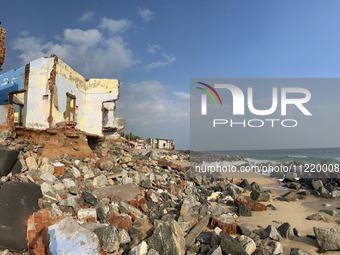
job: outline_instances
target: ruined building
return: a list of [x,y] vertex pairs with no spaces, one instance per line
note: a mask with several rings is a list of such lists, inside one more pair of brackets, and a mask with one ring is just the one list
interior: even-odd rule
[[[119,99],[119,88],[120,84],[117,79],[93,79],[87,80],[81,75],[61,60],[55,54],[50,57],[46,57],[35,60],[29,63],[24,67],[4,73],[0,77],[0,125],[15,126],[19,126],[36,129],[51,129],[65,123],[89,134],[100,136],[114,140],[120,138],[118,132],[124,128],[125,124],[125,118],[117,118],[114,116],[115,108],[115,101]],[[14,115],[15,119],[13,123],[6,117],[11,115],[11,110],[14,110]]]
[[5,42],[6,34],[6,30],[0,26],[0,71],[2,70],[1,67],[3,64],[5,59],[6,51]]
[[174,150],[175,148],[175,140],[167,139],[161,139],[155,138],[157,139],[151,139],[151,148],[156,149]]
[[[40,149],[43,156],[55,157],[64,153],[75,156],[86,156],[92,158],[96,157],[88,145],[106,141],[120,144],[120,132],[125,126],[125,118],[119,118],[115,117],[116,100],[120,97],[119,88],[120,84],[117,79],[86,79],[80,74],[61,60],[55,54],[49,57],[45,57],[32,61],[21,68],[0,74],[0,143],[10,144],[12,139],[17,139],[23,141],[30,141]],[[3,63],[6,51],[5,44],[5,30],[0,27],[0,68]]]

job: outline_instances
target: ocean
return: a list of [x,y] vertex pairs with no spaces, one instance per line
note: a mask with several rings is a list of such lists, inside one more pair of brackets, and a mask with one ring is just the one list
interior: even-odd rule
[[263,162],[267,162],[282,163],[288,161],[302,161],[305,163],[320,163],[321,160],[326,160],[330,163],[337,164],[335,163],[340,163],[340,148],[310,148],[306,149],[282,149],[260,150],[239,150],[217,151],[209,151],[209,153],[232,156],[237,155],[245,158],[249,162],[259,163]]

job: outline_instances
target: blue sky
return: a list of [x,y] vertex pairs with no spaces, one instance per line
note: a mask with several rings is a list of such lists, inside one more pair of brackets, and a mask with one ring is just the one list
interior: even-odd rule
[[[87,78],[118,78],[121,82],[121,97],[117,102],[116,116],[126,116],[126,129],[141,136],[176,139],[177,149],[189,149],[189,109],[190,78],[231,77],[245,78],[250,77],[339,77],[340,57],[340,30],[339,1],[247,0],[144,1],[104,1],[62,1],[2,1],[0,11],[1,26],[7,29],[7,54],[2,72],[21,67],[28,62],[45,55],[55,54]],[[320,86],[319,93],[325,93]]]

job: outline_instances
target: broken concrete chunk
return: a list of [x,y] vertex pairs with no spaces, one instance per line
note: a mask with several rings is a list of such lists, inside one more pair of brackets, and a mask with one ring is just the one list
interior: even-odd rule
[[80,209],[78,212],[77,216],[79,220],[86,220],[90,218],[98,219],[97,218],[97,213],[95,208],[88,208],[86,209]]
[[47,182],[52,183],[52,184],[57,182],[58,180],[54,175],[48,172],[43,174],[40,177],[41,180]]
[[36,170],[38,169],[38,165],[35,158],[33,157],[27,157],[26,159],[26,163],[30,171],[31,170]]
[[67,187],[68,189],[77,185],[75,183],[72,179],[68,178],[66,178],[62,180],[63,183],[66,189]]
[[59,222],[53,225],[48,227],[47,231],[50,237],[49,242],[49,250],[53,255],[74,254],[78,254],[91,255],[100,253],[100,247],[99,240],[96,234],[89,230],[78,225],[78,223],[71,217],[67,217]]

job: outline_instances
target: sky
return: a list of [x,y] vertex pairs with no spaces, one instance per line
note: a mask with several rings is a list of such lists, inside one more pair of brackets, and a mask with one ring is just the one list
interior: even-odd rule
[[[126,130],[143,137],[176,139],[176,149],[190,149],[190,78],[310,78],[325,77],[338,78],[340,68],[340,17],[338,13],[340,2],[336,0],[312,0],[306,1],[284,0],[187,0],[159,1],[151,0],[139,1],[135,0],[67,1],[19,1],[1,1],[0,16],[1,26],[7,30],[6,44],[7,53],[2,73],[10,70],[19,68],[31,61],[44,56],[56,55],[86,78],[116,78],[120,80],[120,98],[117,102],[116,117],[126,117]],[[320,86],[315,86],[313,94],[334,95],[332,92],[326,91]]]

